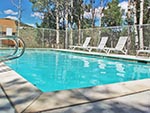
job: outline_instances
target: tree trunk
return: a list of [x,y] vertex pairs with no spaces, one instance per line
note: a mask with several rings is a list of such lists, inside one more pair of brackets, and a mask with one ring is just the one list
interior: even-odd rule
[[78,23],[78,33],[79,31],[78,36],[78,45],[82,44],[81,43],[81,21],[79,16]]
[[94,28],[95,24],[94,22],[95,18],[95,10],[92,6],[92,28]]
[[135,40],[135,46],[137,50],[138,44],[138,35],[137,22],[137,12],[136,14],[137,10],[136,8],[137,2],[135,0],[133,4],[133,8],[134,20],[134,26]]
[[56,44],[57,48],[59,48],[59,21],[58,8],[58,1],[56,4],[56,42],[57,46]]
[[100,39],[101,35],[101,27],[102,23],[101,25],[102,20],[101,22],[102,17],[103,5],[103,0],[101,0],[100,5],[100,12],[99,25],[100,30],[99,31],[99,38],[97,44],[98,45],[100,41],[101,37]]
[[128,52],[129,52],[131,45],[131,0],[128,0],[128,34],[127,47]]
[[140,45],[140,49],[143,49],[144,46],[143,41],[143,25],[142,27],[143,23],[143,12],[144,4],[144,0],[141,0],[140,5],[140,20],[139,24],[140,22],[139,31],[139,35]]
[[70,45],[73,45],[73,31],[72,27],[73,21],[73,13],[72,15],[73,11],[73,0],[71,0],[71,27],[70,40]]
[[21,7],[22,0],[19,0],[18,11],[18,36],[20,36],[20,28],[21,16],[21,11],[22,5]]
[[93,7],[94,0],[90,0],[91,8],[92,13],[91,11],[92,15],[92,28],[94,28],[94,24],[95,14],[95,9]]
[[65,49],[69,48],[68,47],[68,5],[66,4],[65,19]]
[[22,6],[21,3],[22,5],[22,0],[18,0],[18,5],[13,1],[15,0],[11,0],[12,4],[18,9],[18,22],[17,26],[18,24],[17,28],[18,26],[17,31],[17,35],[20,36],[20,29],[19,31],[20,27],[21,17],[22,10]]

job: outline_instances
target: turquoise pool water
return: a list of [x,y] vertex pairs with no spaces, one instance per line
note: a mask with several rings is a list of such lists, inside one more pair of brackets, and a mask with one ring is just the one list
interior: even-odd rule
[[71,53],[54,51],[35,51],[27,50],[23,56],[21,58],[7,62],[7,64],[26,79],[38,88],[44,92],[48,92],[62,90],[68,89],[81,88],[95,86],[99,85],[110,84],[120,82],[135,80],[139,79],[150,78],[150,64],[141,63],[125,61],[123,60],[115,60],[108,58],[101,58],[97,56],[92,56],[80,54]]

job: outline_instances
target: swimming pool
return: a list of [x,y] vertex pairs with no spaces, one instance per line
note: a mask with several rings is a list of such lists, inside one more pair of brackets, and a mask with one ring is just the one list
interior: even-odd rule
[[44,92],[48,92],[62,90],[78,88],[82,88],[100,85],[109,84],[120,82],[135,80],[140,79],[150,78],[150,64],[140,63],[136,62],[132,62],[121,60],[116,60],[109,58],[102,58],[98,56],[93,56],[81,54],[77,54],[68,52],[53,51],[35,50],[27,50],[23,56],[21,58],[7,62],[7,66],[8,65],[22,76],[42,91]]

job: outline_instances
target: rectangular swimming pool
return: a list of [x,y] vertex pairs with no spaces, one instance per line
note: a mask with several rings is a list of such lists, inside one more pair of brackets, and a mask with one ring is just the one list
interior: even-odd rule
[[45,92],[49,92],[62,90],[80,88],[90,87],[99,85],[110,84],[120,82],[135,80],[141,79],[150,78],[150,64],[135,62],[131,62],[123,60],[116,60],[109,58],[102,58],[98,56],[93,56],[89,55],[66,52],[42,50],[26,50],[25,54],[20,58],[15,60],[10,61],[6,63],[9,66],[17,72],[23,77],[34,85],[42,91]]

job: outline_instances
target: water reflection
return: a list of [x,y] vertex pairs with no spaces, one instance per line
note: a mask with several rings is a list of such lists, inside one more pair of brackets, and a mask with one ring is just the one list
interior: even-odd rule
[[132,80],[147,78],[150,78],[150,64],[145,64],[133,62],[119,61],[105,58],[93,57],[82,55],[67,53],[57,52],[53,51],[49,52],[35,51],[37,52],[26,52],[22,58],[18,59],[10,62],[10,66],[28,80],[44,91],[55,91],[57,90],[68,89],[86,87],[104,84],[108,84],[118,82]]
[[134,67],[133,71],[134,69],[134,75],[131,77],[134,79],[140,79],[146,77],[146,76],[150,78],[150,66],[146,65],[138,65],[134,66]]
[[125,72],[124,69],[124,65],[120,63],[116,63],[116,70],[118,71],[117,74],[117,75],[121,77],[125,77],[125,73],[124,75]]
[[70,60],[74,59],[81,60],[79,61],[84,62],[84,65],[82,66],[87,67],[89,67],[89,62],[87,58],[79,56],[69,55]]
[[98,60],[99,68],[101,69],[105,69],[106,65],[103,61],[104,60]]

